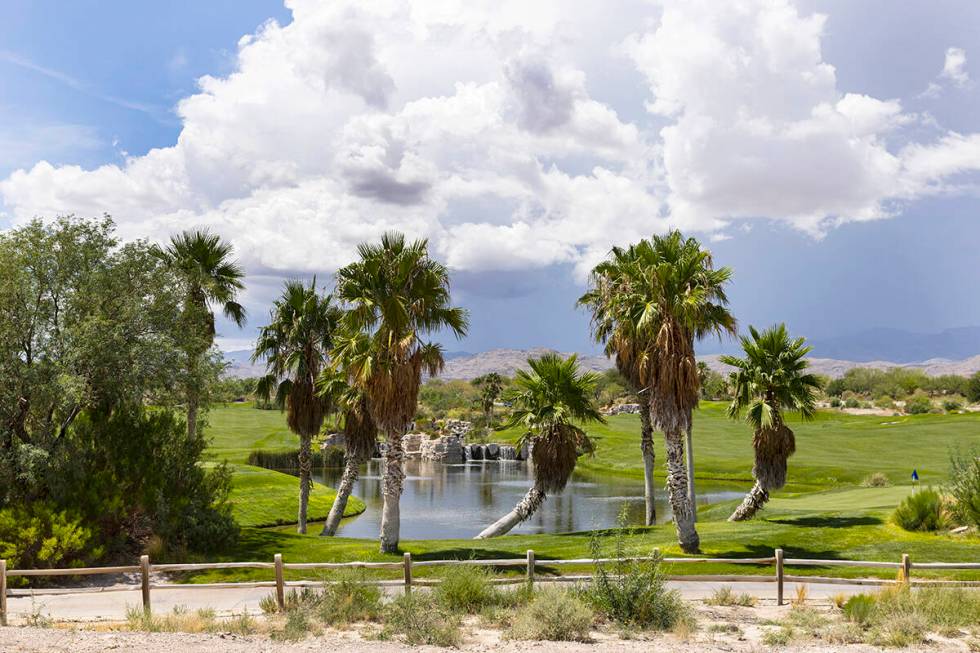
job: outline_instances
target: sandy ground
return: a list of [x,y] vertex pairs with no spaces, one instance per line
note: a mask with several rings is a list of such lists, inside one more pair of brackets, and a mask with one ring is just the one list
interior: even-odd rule
[[[347,653],[389,653],[444,650],[429,646],[413,647],[394,641],[381,642],[367,638],[358,630],[330,631],[295,643],[277,642],[264,635],[241,636],[229,633],[207,634],[153,633],[106,631],[108,624],[88,624],[101,630],[83,630],[77,625],[60,624],[50,628],[12,627],[0,628],[0,653],[44,651],[71,653],[86,653],[100,651],[132,651],[142,653],[226,653],[236,652],[249,653],[291,651],[343,651]],[[592,642],[582,643],[513,641],[505,639],[500,631],[484,629],[473,618],[467,622],[465,640],[460,650],[470,652],[498,651],[515,653],[540,652],[596,653],[669,651],[679,653],[755,653],[771,649],[760,641],[770,619],[778,619],[789,607],[763,606],[752,608],[697,606],[699,631],[685,638],[672,634],[644,635],[624,640],[613,632],[594,632]],[[851,644],[843,645],[803,639],[778,649],[795,653],[826,653],[833,652],[862,653],[881,650],[871,646]],[[965,641],[936,638],[930,640],[926,648],[932,653],[965,653],[969,650]],[[737,624],[735,632],[711,632],[713,626]],[[363,626],[363,633],[370,633],[372,626]]]
[[[113,585],[108,588],[125,588],[125,591],[86,593],[44,594],[40,592],[35,596],[21,594],[7,598],[11,625],[23,624],[26,617],[33,614],[61,621],[108,621],[124,619],[127,606],[141,606],[141,591],[131,583],[124,585]],[[219,615],[239,614],[245,612],[256,615],[261,613],[258,601],[274,592],[268,588],[191,588],[160,589],[151,591],[151,604],[156,613],[167,613],[177,606],[192,611],[202,608],[212,608]],[[702,600],[710,596],[722,585],[731,585],[738,593],[747,593],[765,602],[775,603],[776,584],[753,582],[726,583],[671,581],[668,586],[678,590],[685,599]],[[826,600],[838,593],[850,595],[870,591],[868,586],[807,584],[808,596],[815,600]],[[788,600],[794,592],[796,584],[788,584],[785,589]]]

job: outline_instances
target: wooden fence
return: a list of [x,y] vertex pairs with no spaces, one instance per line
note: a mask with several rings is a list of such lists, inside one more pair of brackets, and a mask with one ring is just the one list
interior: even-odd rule
[[[411,553],[405,553],[402,561],[380,562],[284,563],[281,554],[276,554],[272,562],[236,562],[151,564],[147,555],[141,556],[138,565],[60,569],[7,569],[6,560],[0,560],[0,625],[7,625],[7,596],[64,594],[90,592],[133,591],[132,587],[67,588],[39,590],[7,590],[8,577],[47,577],[93,575],[138,574],[144,610],[150,611],[152,590],[238,588],[273,588],[280,611],[285,607],[285,587],[319,586],[324,583],[308,581],[284,581],[284,570],[336,570],[345,569],[400,570],[402,580],[365,580],[373,585],[385,587],[402,587],[409,594],[414,586],[431,586],[440,583],[438,579],[413,578],[413,569],[441,566],[524,567],[524,576],[496,578],[491,582],[503,584],[535,583],[536,569],[547,567],[584,566],[622,562],[659,560],[665,564],[724,564],[772,566],[775,573],[764,575],[687,575],[667,576],[668,580],[696,582],[773,582],[776,586],[777,604],[784,605],[784,584],[791,582],[804,583],[881,586],[904,582],[914,585],[980,586],[980,581],[930,580],[912,578],[913,569],[954,570],[980,570],[980,562],[913,562],[907,553],[898,562],[785,558],[783,549],[776,549],[770,558],[661,558],[658,551],[650,557],[592,559],[536,560],[534,550],[527,550],[525,558],[413,561]],[[230,569],[270,569],[274,571],[274,581],[209,583],[202,584],[153,583],[151,572],[182,572]],[[785,574],[786,566],[881,568],[901,570],[901,580],[795,575]],[[546,582],[578,582],[592,579],[592,574],[548,576]]]

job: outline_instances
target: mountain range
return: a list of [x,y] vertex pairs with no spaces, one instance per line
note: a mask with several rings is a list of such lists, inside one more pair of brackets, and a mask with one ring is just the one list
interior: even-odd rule
[[[888,328],[874,329],[847,336],[812,340],[811,366],[815,372],[833,377],[841,376],[849,369],[856,367],[888,368],[893,367],[917,368],[932,376],[947,374],[969,375],[980,370],[980,327],[963,327],[930,334],[924,334]],[[544,348],[528,349],[497,349],[476,353],[461,351],[446,352],[446,367],[440,378],[453,379],[471,379],[493,371],[510,377],[518,369],[526,369],[526,358],[555,350]],[[259,376],[264,372],[264,365],[250,363],[250,350],[223,352],[228,365],[225,375],[238,378]],[[586,369],[601,371],[612,368],[612,361],[601,355],[578,354],[580,364]],[[727,368],[720,363],[718,354],[698,356],[716,371],[725,372]]]

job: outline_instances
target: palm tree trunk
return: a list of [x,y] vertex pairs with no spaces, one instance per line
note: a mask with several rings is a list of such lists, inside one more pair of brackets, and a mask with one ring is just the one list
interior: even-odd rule
[[653,429],[649,415],[648,402],[641,400],[640,420],[641,424],[641,448],[644,466],[645,513],[644,524],[649,526],[656,524],[655,483],[654,473],[655,469],[655,453],[653,439]]
[[668,476],[667,481],[667,490],[673,513],[673,519],[681,548],[685,553],[694,553],[699,551],[699,537],[695,526],[693,510],[688,491],[687,471],[685,466],[684,437],[682,430],[678,429],[664,432]]
[[530,517],[542,504],[546,497],[545,493],[536,483],[512,511],[485,529],[473,539],[485,539],[500,536],[505,534]]
[[690,417],[686,433],[686,445],[685,450],[688,481],[688,491],[689,501],[692,508],[693,521],[697,522],[697,507],[695,487],[695,476],[693,446],[691,421]]
[[311,437],[300,435],[300,447],[298,459],[300,478],[300,492],[298,514],[298,523],[297,532],[300,534],[306,534],[307,530],[307,517],[309,496],[312,486],[312,470]]
[[380,533],[380,552],[385,553],[394,553],[398,550],[400,526],[400,497],[402,493],[405,475],[403,469],[404,451],[401,432],[388,432],[385,459],[385,467],[382,486],[383,506]]
[[727,521],[741,521],[751,519],[764,505],[769,499],[769,492],[757,481],[750,492],[746,496],[738,508],[733,512]]
[[321,532],[320,536],[334,536],[343,516],[354,485],[359,475],[359,468],[361,461],[354,456],[348,455],[345,462],[345,468],[338,486],[337,493],[329,514]]

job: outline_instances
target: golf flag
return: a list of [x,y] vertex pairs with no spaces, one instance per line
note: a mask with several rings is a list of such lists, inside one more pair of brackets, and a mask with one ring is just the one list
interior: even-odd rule
[[919,476],[916,469],[913,469],[911,477],[913,481],[917,481],[919,480]]

